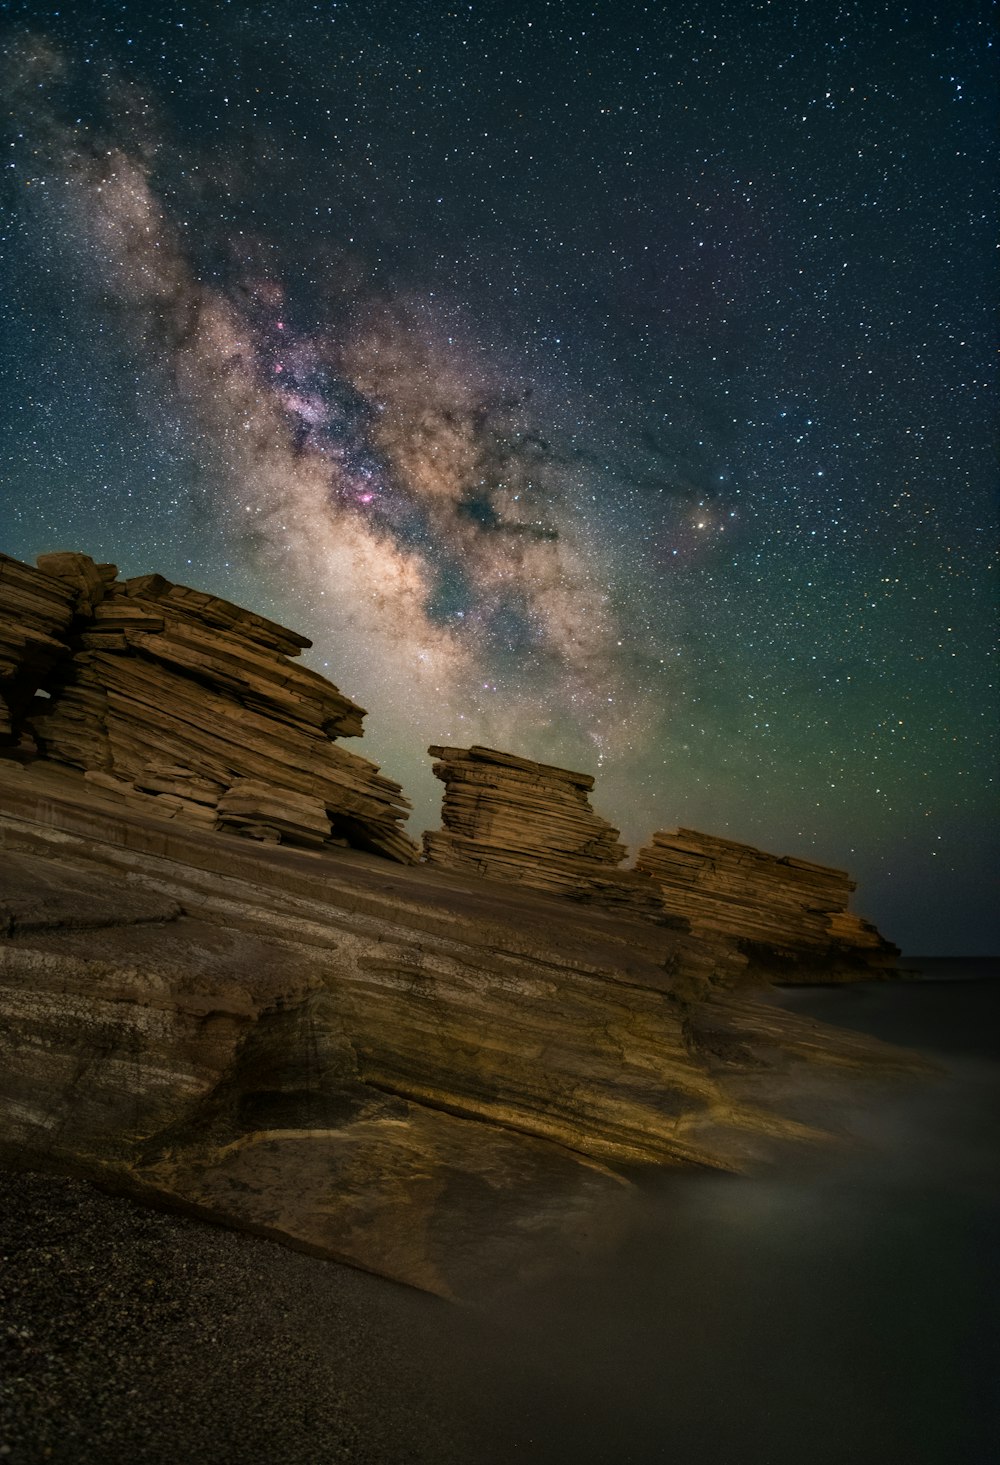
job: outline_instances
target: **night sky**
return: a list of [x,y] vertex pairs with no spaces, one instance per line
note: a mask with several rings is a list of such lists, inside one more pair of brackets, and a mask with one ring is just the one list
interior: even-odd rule
[[77,547],[131,575],[154,570],[245,604],[314,638],[307,660],[370,710],[361,750],[402,783],[415,803],[414,831],[440,823],[427,744],[481,742],[596,773],[594,804],[633,844],[677,823],[849,868],[861,882],[855,907],[912,954],[995,952],[997,700],[990,676],[997,621],[990,561],[998,530],[991,337],[996,51],[986,5],[876,3],[438,3],[2,4],[4,147],[0,548],[22,559]]

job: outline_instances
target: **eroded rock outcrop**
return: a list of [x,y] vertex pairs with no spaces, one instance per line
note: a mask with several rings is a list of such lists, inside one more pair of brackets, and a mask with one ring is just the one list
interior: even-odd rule
[[78,597],[75,589],[52,577],[0,553],[0,745],[17,745],[37,689],[45,685],[54,670],[69,657],[68,634],[74,619]]
[[635,866],[656,881],[668,912],[686,919],[694,936],[731,937],[748,957],[748,975],[783,980],[850,980],[892,973],[900,950],[884,939],[873,925],[847,910],[855,884],[845,871],[788,856],[776,856],[749,845],[683,829],[657,832],[639,855]]
[[424,858],[435,867],[515,882],[585,903],[656,919],[663,911],[658,889],[644,874],[619,868],[627,853],[617,830],[592,810],[588,796],[594,785],[593,776],[524,759],[502,751],[476,746],[466,749],[432,746],[433,773],[445,783],[441,830],[423,834]]
[[43,757],[81,768],[97,783],[164,816],[268,839],[311,845],[343,840],[396,860],[415,861],[417,848],[400,826],[410,808],[398,785],[381,775],[376,765],[346,750],[335,739],[361,734],[364,711],[319,674],[294,662],[309,640],[235,604],[152,575],[119,582],[114,565],[97,565],[84,554],[41,555],[37,569],[0,557],[0,732],[13,742],[28,726]]
[[363,709],[295,660],[307,640],[243,608],[152,575],[120,582],[115,567],[65,552],[41,558],[37,569],[0,557],[0,737],[21,754],[0,759],[0,1161],[60,1169],[276,1237],[445,1295],[468,1295],[559,1256],[617,1223],[633,1166],[690,1164],[741,1171],[787,1145],[821,1141],[834,1108],[816,1085],[913,1068],[889,1048],[724,992],[769,955],[793,963],[882,939],[846,912],[847,876],[701,836],[656,836],[638,871],[623,870],[619,833],[589,807],[593,778],[488,749],[432,748],[445,789],[442,831],[425,835],[426,865],[400,826],[407,807],[398,787],[336,740],[361,733]]
[[77,774],[0,763],[0,1160],[66,1170],[292,1242],[446,1295],[470,1295],[602,1235],[621,1218],[629,1166],[689,1163],[740,1171],[790,1145],[820,1140],[810,1086],[909,1069],[906,1057],[859,1035],[840,1034],[763,1004],[684,987],[685,933],[481,880],[462,881],[423,866],[395,866],[350,849],[311,853],[232,841],[117,804]]

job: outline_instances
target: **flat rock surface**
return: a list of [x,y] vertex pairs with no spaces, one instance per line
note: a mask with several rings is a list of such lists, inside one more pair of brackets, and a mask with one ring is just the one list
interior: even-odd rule
[[68,869],[44,858],[21,855],[6,861],[0,885],[0,933],[19,935],[32,930],[81,929],[173,920],[180,914],[180,906],[175,900],[149,891],[110,884],[106,877],[84,870]]

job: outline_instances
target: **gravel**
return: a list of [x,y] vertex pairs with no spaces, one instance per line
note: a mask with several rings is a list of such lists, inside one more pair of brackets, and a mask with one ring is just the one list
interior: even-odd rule
[[182,1216],[153,1211],[79,1181],[27,1173],[0,1173],[0,1463],[11,1465],[50,1460],[81,1465],[230,1465],[327,1465],[425,1461],[443,1465],[477,1458],[451,1371],[441,1355],[451,1354],[449,1305],[395,1284]]

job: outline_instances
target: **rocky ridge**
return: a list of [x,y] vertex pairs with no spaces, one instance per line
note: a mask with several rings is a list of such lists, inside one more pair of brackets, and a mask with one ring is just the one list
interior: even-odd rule
[[445,783],[441,830],[423,834],[425,860],[436,867],[515,882],[566,897],[582,904],[594,904],[655,920],[664,913],[657,886],[643,874],[620,868],[627,853],[617,830],[592,810],[588,795],[595,785],[593,776],[521,758],[498,750],[475,746],[467,749],[430,746],[434,774]]
[[432,748],[445,789],[442,830],[424,835],[425,864],[401,827],[407,806],[398,786],[337,741],[361,733],[364,710],[296,660],[306,639],[240,607],[153,575],[120,581],[115,567],[64,552],[41,557],[37,569],[0,556],[0,892],[0,1161],[90,1176],[113,1188],[211,1216],[448,1296],[468,1296],[618,1225],[635,1166],[696,1165],[738,1171],[772,1159],[790,1145],[819,1143],[838,1127],[830,1087],[914,1070],[907,1056],[723,990],[744,980],[767,945],[799,963],[851,934],[844,875],[683,832],[690,848],[670,849],[659,834],[638,870],[625,870],[619,833],[589,806],[592,777],[483,748]]
[[856,887],[846,871],[788,856],[775,856],[752,846],[682,828],[657,832],[638,855],[635,867],[655,881],[668,911],[685,919],[692,934],[710,939],[731,938],[748,959],[748,975],[781,980],[848,980],[889,974],[895,969],[900,950],[882,937],[874,925],[847,910],[850,896]]
[[335,739],[360,735],[365,711],[316,672],[294,663],[308,639],[229,602],[151,574],[119,582],[114,565],[96,565],[86,554],[62,553],[40,556],[37,570],[0,555],[0,732],[13,744],[27,726],[45,758],[84,769],[92,780],[164,816],[206,827],[310,846],[340,840],[406,863],[417,859],[416,847],[401,827],[410,807],[397,784],[381,775],[377,766],[342,747]]
[[840,1033],[752,999],[711,991],[686,964],[690,935],[497,882],[392,864],[352,849],[303,850],[233,841],[123,805],[77,773],[0,763],[0,1026],[0,1161],[90,1176],[116,1189],[187,1209],[449,1296],[471,1296],[600,1239],[621,1224],[633,1168],[685,1164],[739,1171],[772,1161],[789,1146],[819,1143],[836,1129],[838,1089],[915,1070],[914,1060],[859,1035]]
[[[295,662],[308,639],[248,610],[153,574],[120,581],[114,565],[96,564],[86,555],[64,552],[40,556],[37,569],[0,555],[0,744],[32,736],[42,758],[84,769],[87,779],[139,807],[198,827],[316,848],[343,842],[406,863],[418,859],[417,847],[402,828],[409,806],[399,787],[337,740],[361,734],[364,711],[321,676]],[[851,883],[846,874],[686,830],[657,833],[631,870],[618,832],[589,804],[594,777],[492,749],[433,746],[434,772],[445,784],[441,829],[423,835],[423,859],[439,869],[501,880],[696,933],[703,980],[729,986],[761,972],[787,980],[857,976],[890,970],[897,952],[871,925],[847,911]]]

